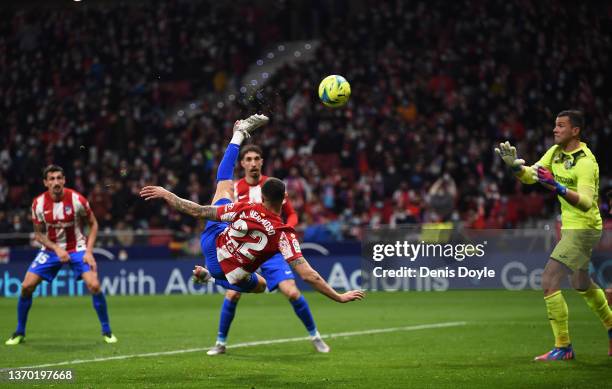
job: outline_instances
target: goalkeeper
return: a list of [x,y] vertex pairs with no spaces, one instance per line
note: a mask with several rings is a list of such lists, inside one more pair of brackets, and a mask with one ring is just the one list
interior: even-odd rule
[[545,187],[556,192],[561,205],[561,215],[562,219],[561,238],[551,254],[542,274],[542,285],[547,312],[555,339],[555,345],[552,350],[534,359],[538,361],[574,359],[568,328],[568,309],[561,290],[561,282],[568,274],[571,286],[581,294],[587,304],[600,319],[608,332],[609,344],[608,356],[612,356],[612,313],[607,303],[604,291],[591,280],[588,271],[588,267],[593,248],[598,244],[602,233],[602,220],[598,208],[599,168],[595,157],[586,144],[580,141],[581,132],[584,127],[584,120],[581,111],[568,110],[558,113],[556,120],[556,125],[553,131],[555,143],[536,164],[530,167],[524,166],[525,161],[517,158],[516,148],[507,142],[501,143],[499,148],[495,150],[520,181],[525,184],[539,183]]

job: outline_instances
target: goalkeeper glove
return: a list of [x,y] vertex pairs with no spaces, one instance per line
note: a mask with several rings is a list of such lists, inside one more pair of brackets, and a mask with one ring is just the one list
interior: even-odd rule
[[555,190],[558,195],[564,196],[567,192],[567,187],[561,184],[556,181],[553,174],[547,169],[543,167],[536,164],[533,170],[533,177],[536,181],[540,182],[543,186],[551,190]]
[[507,166],[512,169],[513,172],[517,173],[521,172],[525,161],[517,158],[517,153],[516,148],[507,141],[506,142],[500,143],[500,147],[495,149],[496,152],[502,159]]

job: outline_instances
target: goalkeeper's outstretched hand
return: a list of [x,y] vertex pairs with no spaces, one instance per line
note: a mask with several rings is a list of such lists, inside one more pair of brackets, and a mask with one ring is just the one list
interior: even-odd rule
[[516,173],[521,172],[525,161],[517,158],[517,153],[516,148],[507,141],[500,143],[500,148],[495,148],[496,153],[499,155],[507,166],[512,169],[512,171]]

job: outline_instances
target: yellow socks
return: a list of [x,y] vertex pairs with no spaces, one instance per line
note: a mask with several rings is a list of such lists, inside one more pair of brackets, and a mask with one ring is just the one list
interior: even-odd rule
[[544,297],[546,305],[548,317],[555,337],[555,347],[566,347],[571,343],[569,335],[568,324],[568,308],[565,300],[560,290],[550,295]]
[[[555,347],[566,347],[571,343],[569,335],[568,322],[568,307],[560,290],[554,293],[544,297],[546,305],[548,317],[555,337]],[[607,330],[612,329],[612,312],[608,304],[604,291],[595,285],[592,285],[589,289],[583,292],[578,291],[583,297],[587,304],[600,319]]]
[[612,312],[609,307],[606,298],[604,291],[596,285],[592,285],[588,290],[583,292],[578,291],[583,297],[588,305],[595,314],[599,317],[603,324],[608,330],[612,329]]

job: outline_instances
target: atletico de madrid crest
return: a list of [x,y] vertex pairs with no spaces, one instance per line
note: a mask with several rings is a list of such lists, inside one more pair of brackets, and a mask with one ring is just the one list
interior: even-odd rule
[[72,213],[72,207],[70,206],[65,206],[64,211],[65,215],[71,215]]

